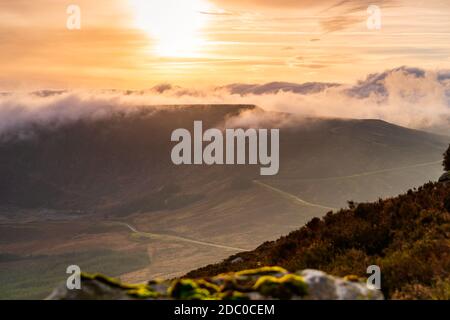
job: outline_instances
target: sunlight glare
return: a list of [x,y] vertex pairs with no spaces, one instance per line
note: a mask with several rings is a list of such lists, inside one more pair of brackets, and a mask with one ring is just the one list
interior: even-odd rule
[[133,9],[135,16],[135,25],[149,34],[156,42],[154,50],[156,54],[160,56],[179,57],[190,57],[196,55],[205,41],[200,32],[207,22],[207,12],[210,6],[205,0],[132,0]]

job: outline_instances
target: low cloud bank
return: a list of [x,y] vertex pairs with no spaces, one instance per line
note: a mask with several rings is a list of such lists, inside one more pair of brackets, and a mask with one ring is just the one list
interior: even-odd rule
[[[31,134],[33,125],[55,126],[82,119],[101,119],[117,112],[131,113],[145,106],[201,104],[254,104],[265,110],[293,114],[279,117],[277,125],[289,125],[307,117],[330,117],[334,118],[379,119],[407,127],[435,131],[450,135],[450,71],[428,71],[415,68],[402,67],[381,73],[373,74],[353,85],[323,84],[319,83],[299,84],[277,82],[261,85],[251,85],[235,84],[223,87],[194,90],[168,85],[161,85],[145,91],[44,91],[29,93],[5,93],[0,96],[0,137],[10,136],[25,137]],[[233,122],[237,125],[257,125],[270,120],[263,113],[257,111],[244,114]],[[246,89],[241,92],[237,88]]]

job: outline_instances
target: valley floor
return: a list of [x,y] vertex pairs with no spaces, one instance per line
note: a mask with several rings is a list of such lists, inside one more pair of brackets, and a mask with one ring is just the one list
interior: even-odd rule
[[[420,185],[433,177],[440,170],[438,162],[430,162],[399,168],[382,170],[335,178],[299,181],[256,180],[247,188],[231,193],[218,191],[201,200],[180,209],[137,213],[121,218],[106,218],[86,213],[56,212],[38,210],[12,214],[6,209],[0,215],[0,274],[2,286],[0,290],[0,298],[44,298],[55,285],[66,279],[66,267],[72,264],[78,265],[86,272],[100,272],[119,277],[126,282],[139,283],[154,278],[171,278],[181,276],[194,269],[223,260],[233,254],[255,248],[265,241],[274,240],[302,226],[314,217],[320,217],[336,207],[344,206],[341,199],[359,186],[382,181],[386,184],[401,177],[414,175],[413,181]],[[394,195],[403,191],[394,186],[378,196]],[[327,191],[330,185],[335,188],[337,183],[337,190],[346,190],[342,195]]]

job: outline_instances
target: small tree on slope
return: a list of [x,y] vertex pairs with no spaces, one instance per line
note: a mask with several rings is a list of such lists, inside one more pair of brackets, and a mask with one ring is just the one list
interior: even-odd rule
[[444,159],[443,164],[445,172],[446,171],[450,171],[450,144],[449,147],[445,153],[444,154]]

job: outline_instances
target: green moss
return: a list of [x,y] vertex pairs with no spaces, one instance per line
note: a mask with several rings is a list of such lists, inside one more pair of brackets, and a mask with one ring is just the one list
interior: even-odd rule
[[200,280],[195,280],[196,284],[201,288],[203,288],[207,290],[212,294],[220,292],[222,289],[221,287],[215,284],[202,279],[198,279]]
[[289,272],[285,269],[280,267],[274,266],[270,266],[272,267],[261,267],[261,268],[245,270],[238,272],[235,273],[236,276],[244,276],[261,275],[265,275],[281,273],[287,273]]
[[213,298],[209,290],[204,288],[201,288],[196,281],[189,279],[182,279],[180,280],[175,280],[169,288],[167,292],[170,297],[175,299],[190,300],[200,300],[211,299]]
[[250,293],[259,294],[266,297],[271,297],[281,299],[289,299],[295,296],[301,297],[306,295],[307,291],[307,286],[302,277],[296,274],[288,273],[285,269],[278,267],[263,267],[256,269],[244,270],[239,272],[223,274],[212,278],[198,279],[184,279],[151,281],[147,284],[127,284],[121,283],[118,279],[107,277],[101,274],[82,274],[82,279],[99,281],[107,285],[124,290],[130,297],[141,299],[156,299],[160,298],[188,300],[250,300]]
[[219,294],[218,298],[221,300],[250,300],[250,297],[245,293],[239,291],[231,290],[230,291],[226,291],[222,293]]
[[152,290],[149,286],[145,285],[141,285],[134,289],[129,290],[128,289],[127,294],[133,297],[140,299],[155,299],[161,296],[160,295],[159,293]]
[[82,273],[80,278],[87,280],[95,280],[105,284],[109,286],[125,290],[127,294],[135,298],[142,299],[158,298],[160,295],[157,291],[152,290],[150,286],[143,284],[129,284],[123,283],[118,279],[106,276],[102,274],[94,274]]
[[361,278],[359,276],[355,275],[348,275],[344,277],[345,280],[353,282],[357,282],[361,281]]
[[282,299],[290,299],[293,295],[299,296],[303,296],[307,294],[307,285],[302,277],[298,275],[292,274],[287,274],[279,278],[272,276],[263,276],[259,278],[253,287],[253,289],[259,291],[262,295]]
[[91,280],[95,280],[110,286],[113,287],[124,289],[134,289],[138,287],[140,285],[123,284],[119,279],[106,276],[102,274],[94,274],[82,273],[81,276],[82,279]]

